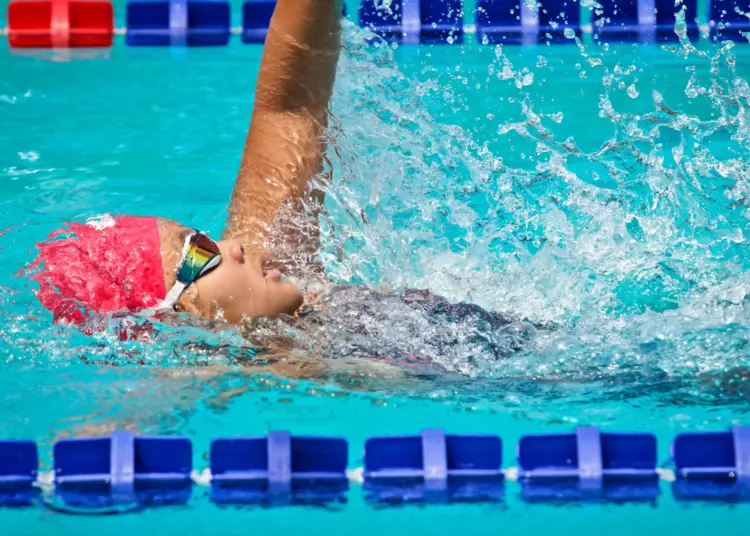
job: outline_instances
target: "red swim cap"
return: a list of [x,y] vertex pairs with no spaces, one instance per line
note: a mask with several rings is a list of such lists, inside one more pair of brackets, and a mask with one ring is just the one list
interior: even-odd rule
[[[50,241],[38,244],[40,252],[32,267],[41,267],[31,278],[41,285],[36,294],[43,306],[53,312],[55,321],[83,322],[90,312],[108,313],[125,310],[134,312],[156,306],[166,295],[163,271],[158,219],[154,217],[106,216],[98,220],[83,224],[70,223],[68,228],[53,232],[49,237]],[[51,240],[62,234],[68,234],[73,236]]]

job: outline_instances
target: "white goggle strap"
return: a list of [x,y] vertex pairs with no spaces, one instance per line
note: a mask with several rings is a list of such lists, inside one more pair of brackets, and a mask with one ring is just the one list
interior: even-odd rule
[[177,302],[187,285],[177,280],[162,302],[157,305],[155,309],[158,310],[168,309],[172,309],[175,303]]
[[[157,311],[165,309],[172,309],[187,285],[177,280],[164,299],[152,311]],[[191,233],[186,236],[183,246],[180,264],[185,261],[191,238],[196,233]]]

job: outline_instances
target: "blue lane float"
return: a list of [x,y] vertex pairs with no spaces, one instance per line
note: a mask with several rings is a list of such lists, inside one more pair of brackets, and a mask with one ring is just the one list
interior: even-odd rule
[[698,0],[682,0],[681,6],[675,6],[674,0],[655,0],[655,8],[656,40],[662,42],[675,42],[680,39],[674,29],[677,23],[676,14],[680,12],[684,7],[685,34],[688,39],[693,42],[697,41],[700,37],[700,29],[696,19],[698,11]]
[[223,46],[228,44],[230,37],[230,6],[228,1],[220,0],[170,0],[166,1],[150,0],[132,0],[127,4],[126,21],[126,45],[131,46]]
[[750,31],[750,19],[747,15],[750,14],[750,6],[745,0],[743,9],[739,10],[749,14],[742,14],[736,9],[741,7],[739,0],[711,0],[710,7],[711,35],[713,39],[721,41],[728,40],[747,43],[749,38],[745,35]]
[[480,43],[489,44],[520,44],[528,42],[533,30],[523,16],[520,0],[512,0],[500,2],[493,0],[478,0],[476,12],[477,37]]
[[186,502],[191,495],[192,447],[190,439],[178,437],[136,436],[128,431],[116,431],[109,437],[100,438],[63,440],[57,442],[54,447],[55,493],[65,506],[85,511],[116,507],[129,509],[146,505],[177,504]]
[[[273,12],[275,8],[276,0],[246,0],[242,6],[242,42],[248,44],[263,44],[267,36]],[[346,17],[346,6],[344,7],[342,15]]]
[[611,0],[601,2],[602,10],[592,10],[594,40],[604,42],[632,42],[645,40],[648,27],[642,24],[639,6],[643,0]]
[[672,445],[672,457],[674,461],[676,479],[673,486],[675,497],[681,500],[699,499],[710,500],[750,500],[750,427],[736,427],[727,432],[701,433],[689,433],[678,435]]
[[573,37],[581,37],[582,33],[580,13],[580,6],[576,0],[546,0],[542,4],[538,12],[538,20],[539,22],[538,33],[539,42],[566,43],[574,43]]
[[370,501],[390,503],[423,501],[432,502],[498,500],[504,496],[504,476],[501,470],[502,460],[502,441],[497,435],[446,435],[440,430],[424,430],[421,435],[411,436],[379,437],[368,439],[365,445],[364,483],[366,496]]
[[659,42],[677,42],[679,38],[676,32],[677,14],[684,10],[685,37],[694,42],[700,38],[700,29],[696,19],[698,8],[698,0],[684,0],[676,7],[674,0],[609,0],[601,2],[602,10],[592,11],[592,19],[594,39],[603,42],[651,42],[655,40]]
[[464,15],[462,0],[420,0],[420,37],[422,43],[449,43],[453,44],[463,42],[463,19]]
[[275,0],[249,0],[243,3],[242,10],[242,42],[249,44],[261,44],[265,42],[268,30],[275,6]]
[[246,437],[217,439],[212,442],[210,452],[210,465],[212,477],[212,501],[221,504],[250,504],[327,503],[344,501],[349,483],[346,472],[348,461],[348,445],[346,439],[293,436],[287,432],[270,432],[266,437]]
[[393,0],[388,4],[363,1],[360,5],[359,12],[359,23],[361,27],[370,29],[384,39],[390,41],[408,44],[419,44],[421,26],[419,1],[410,0]]
[[579,427],[575,433],[524,436],[518,444],[519,476],[523,486],[523,498],[528,501],[547,500],[586,500],[639,501],[655,499],[659,493],[659,477],[656,470],[657,456],[657,442],[653,434],[625,433],[601,433],[596,427]]
[[23,506],[32,504],[37,493],[34,484],[37,479],[39,461],[37,447],[33,441],[0,441],[0,505],[11,506]]
[[364,1],[359,5],[359,26],[369,29],[388,41],[408,44],[431,43],[462,43],[464,34],[463,23],[463,0],[391,0],[389,4]]

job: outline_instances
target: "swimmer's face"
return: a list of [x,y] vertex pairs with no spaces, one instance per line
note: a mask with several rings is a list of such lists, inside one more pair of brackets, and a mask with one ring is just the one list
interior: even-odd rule
[[[303,295],[293,284],[282,279],[282,275],[278,270],[265,268],[267,257],[264,253],[248,251],[238,239],[217,241],[221,254],[221,262],[218,267],[200,278],[187,289],[178,303],[185,310],[207,317],[213,317],[217,312],[229,323],[239,323],[244,317],[277,316],[284,314],[293,314],[303,303]],[[176,271],[180,262],[181,253],[180,240],[189,230],[181,226],[177,229],[170,225],[164,225],[162,229],[163,257],[167,289],[174,283]],[[165,242],[164,237],[175,232],[179,235],[177,241],[173,237]],[[177,246],[180,251],[172,251]]]

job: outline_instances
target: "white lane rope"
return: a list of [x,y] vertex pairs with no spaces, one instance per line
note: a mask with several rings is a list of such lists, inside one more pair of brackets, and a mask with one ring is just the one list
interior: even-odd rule
[[[207,487],[211,485],[212,477],[209,467],[202,470],[193,470],[191,473],[191,479],[196,486]],[[54,487],[54,479],[55,475],[54,471],[39,471],[35,486],[43,490],[52,490]],[[349,469],[345,472],[349,483],[360,485],[364,483],[364,468],[360,467],[359,468]],[[658,476],[660,481],[667,482],[674,482],[676,478],[674,470],[663,468],[656,468],[655,472]],[[520,480],[521,473],[519,468],[515,467],[511,467],[501,471],[506,481],[511,482],[516,482]]]

